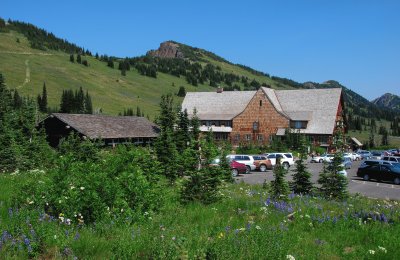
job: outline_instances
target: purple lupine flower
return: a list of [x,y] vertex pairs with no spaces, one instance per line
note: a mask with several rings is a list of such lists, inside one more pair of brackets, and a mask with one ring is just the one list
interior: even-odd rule
[[80,237],[79,231],[78,233],[77,231],[74,237],[74,240],[78,240]]
[[229,226],[225,227],[226,234],[227,233],[232,229],[230,228],[232,227]]
[[380,216],[380,220],[383,222],[387,223],[388,221],[388,220],[384,213],[381,213]]
[[10,208],[8,210],[9,217],[11,218],[13,215],[13,210],[14,209]]

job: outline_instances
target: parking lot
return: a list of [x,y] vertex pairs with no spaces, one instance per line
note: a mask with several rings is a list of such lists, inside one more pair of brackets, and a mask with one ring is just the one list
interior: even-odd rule
[[[353,194],[358,193],[371,198],[391,199],[400,200],[400,185],[395,185],[391,183],[386,183],[371,181],[363,181],[362,178],[357,177],[356,174],[358,168],[361,163],[360,161],[354,161],[352,164],[352,168],[347,170],[347,176],[349,183],[348,188],[349,192]],[[265,181],[269,183],[269,182],[273,180],[273,174],[272,170],[268,170],[265,172],[261,172],[255,171],[248,174],[243,174],[235,178],[236,182],[243,182],[251,184],[261,184]],[[323,164],[319,163],[307,163],[308,169],[312,174],[312,181],[316,184],[320,173],[322,169]],[[295,166],[292,166],[289,171],[286,177],[288,181],[292,181],[292,175],[294,172]]]

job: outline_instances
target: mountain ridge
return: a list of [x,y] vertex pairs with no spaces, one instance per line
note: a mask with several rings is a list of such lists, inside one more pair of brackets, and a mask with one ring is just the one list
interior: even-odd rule
[[390,93],[385,93],[385,94],[371,101],[373,103],[379,107],[387,109],[391,109],[396,111],[400,111],[400,96]]
[[[153,117],[157,114],[159,100],[162,94],[177,93],[179,88],[183,87],[188,91],[215,91],[217,87],[224,87],[224,90],[255,90],[262,86],[278,89],[294,89],[339,87],[344,90],[344,96],[348,114],[352,114],[352,117],[381,118],[392,120],[395,114],[391,108],[381,108],[334,80],[329,80],[322,83],[308,82],[300,83],[290,79],[272,76],[267,73],[258,71],[244,65],[234,64],[215,54],[203,49],[187,45],[171,40],[161,43],[158,49],[149,51],[143,56],[122,59],[105,55],[94,55],[88,50],[58,38],[53,34],[29,24],[12,21],[7,25],[0,27],[0,59],[0,72],[4,72],[8,83],[11,88],[19,86],[23,82],[27,82],[21,89],[22,93],[35,97],[41,90],[41,86],[45,80],[48,88],[50,106],[56,106],[63,89],[83,87],[91,93],[94,105],[102,108],[105,113],[115,114],[129,107],[139,106]],[[68,55],[77,55],[78,53],[89,62],[89,66],[69,62]],[[49,55],[33,55],[22,58],[11,52],[45,53]],[[176,97],[178,104],[182,101],[182,97]],[[8,61],[12,67],[4,66]],[[30,79],[26,77],[30,68]],[[39,44],[43,39],[44,45]]]

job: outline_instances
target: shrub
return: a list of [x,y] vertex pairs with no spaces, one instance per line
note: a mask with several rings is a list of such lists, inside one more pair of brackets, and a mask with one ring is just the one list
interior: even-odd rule
[[106,218],[128,218],[134,220],[145,212],[158,211],[163,201],[163,191],[162,180],[158,171],[158,165],[147,150],[141,149],[128,149],[119,147],[115,152],[105,155],[103,159],[96,162],[89,162],[77,161],[67,156],[59,158],[58,166],[51,170],[48,180],[39,182],[33,181],[26,184],[17,197],[17,203],[29,207],[43,207],[49,215],[58,216],[62,214],[65,219],[69,218],[74,223],[91,223]]
[[190,202],[195,201],[205,204],[209,204],[218,201],[220,198],[219,191],[219,187],[221,184],[221,172],[219,167],[205,167],[200,170],[193,173],[184,183],[180,193],[181,198],[181,202],[185,204]]

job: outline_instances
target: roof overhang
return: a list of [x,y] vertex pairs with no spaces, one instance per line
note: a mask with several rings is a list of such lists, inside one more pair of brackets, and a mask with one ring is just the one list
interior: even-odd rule
[[228,133],[232,132],[232,127],[222,126],[200,126],[200,128],[199,128],[201,132],[209,132],[211,130],[213,132],[221,132]]

